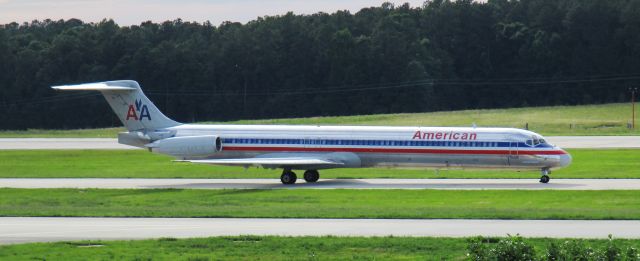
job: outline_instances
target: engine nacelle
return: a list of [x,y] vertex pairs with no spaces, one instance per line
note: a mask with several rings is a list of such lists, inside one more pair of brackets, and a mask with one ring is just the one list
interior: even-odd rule
[[207,156],[222,151],[222,143],[220,137],[213,135],[204,135],[202,136],[197,136],[175,137],[158,140],[152,143],[145,145],[151,152],[165,154],[177,157],[198,156]]

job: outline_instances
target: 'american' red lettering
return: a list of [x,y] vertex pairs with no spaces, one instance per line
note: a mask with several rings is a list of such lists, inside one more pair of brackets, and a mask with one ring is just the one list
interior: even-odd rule
[[417,131],[413,134],[412,139],[427,140],[477,140],[477,133],[457,132],[427,132]]

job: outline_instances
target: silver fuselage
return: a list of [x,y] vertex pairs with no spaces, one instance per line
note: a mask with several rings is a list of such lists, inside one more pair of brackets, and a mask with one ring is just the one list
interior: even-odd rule
[[222,150],[205,156],[183,156],[182,159],[199,159],[252,158],[266,155],[289,156],[306,156],[334,154],[349,158],[348,163],[344,167],[472,168],[552,169],[567,166],[571,161],[571,156],[565,151],[558,147],[545,142],[537,144],[532,143],[533,139],[544,141],[542,136],[533,132],[514,128],[468,128],[446,127],[388,127],[366,126],[308,126],[286,125],[207,125],[186,124],[161,130],[171,133],[171,137],[218,135],[222,141]]

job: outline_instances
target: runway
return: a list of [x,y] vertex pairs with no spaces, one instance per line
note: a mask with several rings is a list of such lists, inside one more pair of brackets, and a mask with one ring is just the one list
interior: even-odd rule
[[640,179],[552,179],[549,184],[540,184],[537,179],[323,179],[315,183],[308,183],[301,181],[294,185],[282,185],[279,179],[127,179],[111,178],[107,179],[99,178],[53,178],[49,179],[35,178],[1,178],[0,183],[0,188],[89,188],[112,189],[160,189],[164,188],[185,189],[428,189],[451,190],[640,190]]
[[0,138],[0,150],[45,150],[62,149],[66,150],[87,149],[139,149],[139,148],[117,143],[117,139],[107,138]]
[[550,136],[546,137],[547,141],[562,148],[570,149],[577,148],[597,148],[601,149],[616,148],[640,148],[640,136]]
[[[139,148],[118,144],[117,139],[103,138],[0,138],[0,150],[12,150],[59,149],[139,149]],[[548,141],[565,149],[576,148],[599,148],[603,149],[612,148],[640,148],[640,136],[551,136],[546,137]]]
[[412,220],[394,219],[259,219],[249,218],[245,219],[233,218],[63,218],[41,217],[30,218],[20,217],[2,217],[0,221],[0,244],[81,240],[144,239],[166,237],[181,238],[241,235],[317,236],[419,236],[442,237],[501,236],[520,234],[525,237],[577,238],[606,238],[610,233],[616,238],[640,238],[640,221],[578,220],[467,220],[445,219]]

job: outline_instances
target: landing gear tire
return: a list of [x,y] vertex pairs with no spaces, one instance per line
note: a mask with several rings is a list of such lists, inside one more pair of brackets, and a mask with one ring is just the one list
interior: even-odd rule
[[297,178],[296,174],[293,171],[289,170],[284,170],[280,178],[282,183],[286,185],[294,184],[296,182]]
[[547,168],[543,168],[541,171],[542,176],[541,177],[539,182],[545,184],[549,182],[550,180],[549,174],[551,173],[549,169]]
[[304,174],[304,180],[309,183],[317,182],[319,179],[319,172],[316,170],[306,170]]
[[549,182],[550,178],[548,175],[543,175],[540,179],[541,180],[538,182],[543,183],[545,184]]

